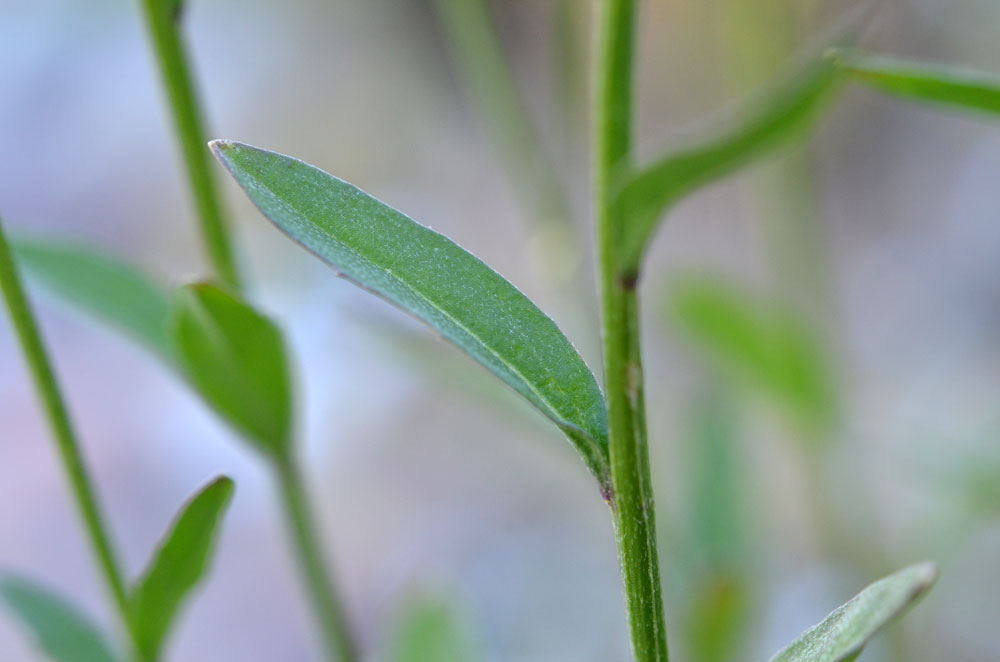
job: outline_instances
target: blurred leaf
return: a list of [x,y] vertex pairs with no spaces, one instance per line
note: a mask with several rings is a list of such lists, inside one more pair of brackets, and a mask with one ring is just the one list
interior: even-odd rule
[[742,507],[743,499],[740,493],[743,462],[739,458],[738,429],[734,405],[718,387],[704,393],[694,408],[695,419],[689,443],[692,460],[690,474],[693,478],[689,523],[694,539],[694,556],[709,570],[730,568],[746,556],[744,533],[747,528]]
[[607,481],[607,426],[605,402],[592,373],[553,321],[505,279],[449,239],[421,225],[355,187],[301,161],[238,143],[213,141],[212,148],[261,211],[285,233],[339,271],[343,277],[379,295],[424,321],[518,392],[562,429],[601,482]]
[[748,620],[749,606],[746,586],[740,579],[723,573],[715,573],[698,583],[693,602],[689,607],[686,615],[692,662],[727,662],[741,658],[739,652]]
[[996,114],[1000,114],[1000,78],[982,72],[966,70],[843,49],[834,49],[828,52],[828,57],[836,67],[858,81],[884,92],[898,96]]
[[280,330],[274,323],[234,296],[211,284],[199,283],[180,288],[174,296],[169,327],[182,370],[204,399],[226,420],[260,449],[279,459],[287,457],[291,441],[292,395],[284,341]]
[[12,576],[2,576],[0,580],[0,595],[17,618],[32,632],[37,647],[51,662],[112,662],[117,659],[103,632],[75,607],[56,594],[30,580]]
[[698,346],[708,359],[732,380],[769,396],[810,435],[821,432],[832,422],[835,404],[833,379],[820,342],[789,312],[754,300],[732,287],[716,282],[692,279],[674,288],[668,301],[668,312],[672,320],[685,335]]
[[709,137],[688,148],[668,155],[647,166],[623,174],[615,202],[621,228],[622,263],[625,269],[637,269],[643,253],[666,208],[701,187],[733,172],[780,144],[802,136],[822,107],[837,79],[834,67],[827,60],[812,61],[765,97],[766,103],[755,112],[744,113],[732,126],[720,126],[706,132]]
[[806,631],[787,647],[771,658],[771,662],[845,662],[856,659],[870,639],[922,597],[938,578],[937,565],[928,561],[907,567],[873,583],[848,602],[832,612],[822,622]]
[[471,662],[482,657],[474,652],[467,633],[462,626],[456,611],[446,604],[435,600],[423,599],[412,604],[407,608],[393,637],[389,662]]
[[144,574],[136,583],[129,600],[130,617],[137,645],[147,659],[156,659],[184,600],[201,579],[206,571],[224,513],[231,499],[234,485],[232,480],[226,477],[218,477],[185,504]]
[[166,328],[169,306],[166,291],[140,270],[118,259],[86,246],[34,239],[16,241],[13,246],[17,258],[31,276],[46,286],[56,294],[82,310],[118,327],[157,353],[161,358],[170,360],[171,351]]

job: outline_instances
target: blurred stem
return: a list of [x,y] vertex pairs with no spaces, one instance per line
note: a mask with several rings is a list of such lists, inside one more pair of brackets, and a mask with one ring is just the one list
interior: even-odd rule
[[328,658],[331,662],[353,662],[359,658],[346,620],[345,611],[334,589],[331,575],[325,567],[324,556],[316,536],[315,521],[300,473],[291,459],[277,462],[277,471],[281,496],[302,580],[311,600],[316,620],[323,634]]
[[659,573],[653,496],[648,454],[639,332],[639,315],[637,291],[638,274],[624,271],[619,253],[618,218],[612,205],[611,176],[628,159],[631,145],[632,79],[636,0],[603,0],[599,20],[595,114],[595,181],[597,237],[606,395],[608,401],[610,465],[614,493],[610,501],[615,523],[633,654],[636,662],[664,662],[668,659],[665,622]]
[[[556,174],[533,128],[504,56],[501,44],[494,29],[486,0],[434,0],[462,83],[477,105],[511,178],[526,197],[549,253],[561,250],[574,265],[579,262],[579,251],[571,221],[571,215]],[[546,265],[557,269],[559,265]]]
[[143,10],[173,118],[176,133],[183,157],[200,224],[202,240],[217,278],[234,291],[240,291],[241,281],[234,255],[227,221],[212,173],[206,136],[192,77],[180,35],[179,24],[184,1],[142,0]]
[[132,636],[129,614],[126,584],[76,436],[38,327],[30,308],[0,220],[0,285],[9,315],[34,381],[37,394],[42,404],[89,541],[125,632]]

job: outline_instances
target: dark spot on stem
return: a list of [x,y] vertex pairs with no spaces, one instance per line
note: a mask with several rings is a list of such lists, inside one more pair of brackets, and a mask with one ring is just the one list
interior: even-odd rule
[[622,289],[630,292],[635,290],[637,286],[639,278],[639,274],[638,270],[630,270],[620,274],[618,280]]

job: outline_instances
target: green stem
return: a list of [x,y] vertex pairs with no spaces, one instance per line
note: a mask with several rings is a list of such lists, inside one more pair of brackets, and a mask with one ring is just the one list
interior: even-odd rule
[[212,173],[206,137],[192,78],[178,28],[183,1],[143,0],[143,8],[172,115],[200,223],[202,239],[216,275],[222,283],[237,291],[240,289],[241,280],[234,256],[226,218]]
[[19,276],[0,219],[0,286],[13,325],[48,420],[54,440],[93,551],[125,631],[131,635],[126,585],[89,475],[64,401],[38,327],[32,313]]
[[608,402],[611,473],[614,492],[612,504],[634,660],[638,662],[664,662],[668,659],[665,622],[659,574],[653,497],[648,454],[639,331],[637,287],[638,273],[622,270],[619,234],[620,221],[612,204],[611,177],[628,162],[631,139],[633,46],[634,42],[636,0],[604,0],[600,18],[595,111],[595,183],[598,253],[606,395]]
[[318,624],[323,633],[329,661],[334,662],[353,662],[359,658],[346,621],[345,611],[333,588],[332,579],[326,568],[319,543],[315,536],[315,523],[301,477],[292,460],[281,461],[277,466],[281,495],[302,579],[308,592]]

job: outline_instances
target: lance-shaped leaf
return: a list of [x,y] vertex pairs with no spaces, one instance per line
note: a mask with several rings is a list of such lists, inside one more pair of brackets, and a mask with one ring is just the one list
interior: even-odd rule
[[615,202],[620,228],[621,268],[625,271],[635,271],[664,211],[685,196],[713,181],[729,174],[751,162],[769,149],[803,134],[826,100],[837,78],[835,68],[826,60],[813,61],[792,76],[766,97],[767,102],[755,112],[747,112],[734,122],[707,132],[709,137],[687,148],[663,157],[644,167],[622,173]]
[[21,577],[5,576],[0,579],[0,595],[11,611],[32,633],[37,648],[52,662],[113,662],[118,659],[106,639],[105,634],[74,606],[56,594],[34,582]]
[[185,504],[145,572],[135,585],[129,599],[130,617],[136,644],[147,659],[156,659],[184,600],[201,579],[206,571],[215,543],[222,518],[231,499],[234,483],[228,477],[218,477]]
[[854,79],[881,91],[897,96],[1000,115],[1000,77],[982,72],[928,63],[914,62],[896,58],[844,49],[828,50],[828,57],[838,69]]
[[928,591],[938,576],[937,564],[924,562],[903,569],[873,583],[852,599],[831,613],[820,623],[808,630],[788,646],[771,658],[771,662],[846,662],[856,659],[868,641],[894,619],[903,613]]
[[214,140],[212,148],[259,209],[287,235],[339,271],[347,279],[379,295],[425,322],[504,381],[554,422],[569,437],[599,481],[607,478],[607,426],[605,402],[593,375],[555,323],[516,288],[488,266],[444,236],[421,225],[350,184],[301,161],[239,143]]
[[233,295],[207,282],[181,287],[174,295],[169,328],[181,369],[191,383],[208,403],[241,434],[271,457],[286,458],[291,442],[292,394],[284,341],[280,330],[273,322]]
[[821,436],[833,421],[836,407],[834,379],[821,343],[804,323],[787,310],[753,298],[731,286],[716,282],[692,279],[675,286],[668,301],[668,314],[671,320],[719,371],[733,383],[769,397],[809,439]]
[[167,337],[168,296],[164,289],[146,274],[132,265],[90,247],[61,242],[33,239],[15,241],[14,248],[16,257],[30,275],[57,295],[83,311],[117,327],[157,353],[163,359],[170,359],[170,344]]

